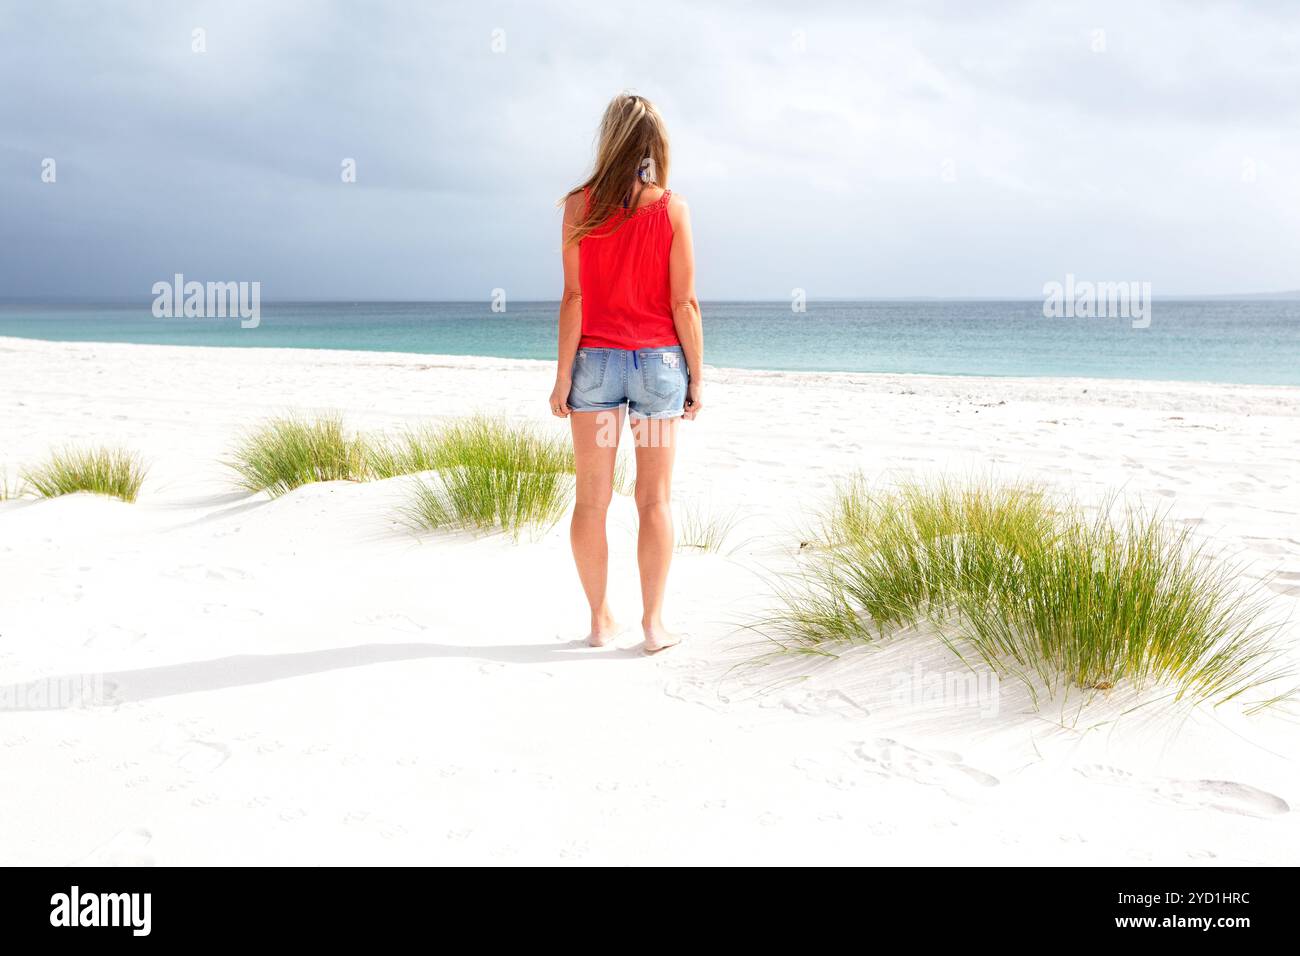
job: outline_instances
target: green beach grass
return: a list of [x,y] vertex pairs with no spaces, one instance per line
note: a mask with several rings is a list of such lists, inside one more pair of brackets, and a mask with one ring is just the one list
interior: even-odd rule
[[237,473],[240,486],[252,492],[267,491],[273,498],[312,482],[364,480],[369,477],[366,444],[347,430],[340,416],[328,415],[313,419],[292,416],[273,419],[244,437],[234,451],[232,460],[226,464]]
[[[315,418],[285,417],[269,420],[243,438],[226,464],[236,472],[240,486],[250,491],[267,491],[273,498],[312,482],[341,480],[360,481],[419,476],[403,515],[417,529],[503,530],[516,534],[527,526],[551,527],[566,511],[573,495],[574,453],[568,438],[498,417],[478,415],[412,428],[393,436],[366,437],[351,433],[337,414]],[[629,458],[618,458],[613,482],[616,491],[630,495],[634,488]]]
[[616,493],[626,496],[633,496],[635,492],[635,466],[632,454],[626,454],[620,451],[616,459],[613,480],[613,489]]
[[527,526],[548,528],[564,515],[573,496],[573,455],[570,443],[562,437],[547,435],[528,425],[510,423],[501,419],[478,416],[449,423],[425,434],[426,448],[436,474],[419,479],[405,513],[412,526],[430,530],[503,530],[516,535]]
[[677,547],[681,548],[694,549],[709,553],[721,552],[739,521],[739,513],[735,510],[717,510],[710,503],[687,499],[675,507]]
[[[424,425],[400,433],[395,437],[377,439],[367,443],[366,458],[371,475],[378,480],[435,470],[439,467],[439,455],[444,455],[447,449],[440,427]],[[616,460],[613,484],[615,492],[630,496],[635,492],[634,467],[631,455],[620,452]],[[572,474],[575,470],[572,447],[568,441],[562,441],[566,470]],[[505,420],[479,416],[460,421],[493,421],[502,428],[507,428]]]
[[365,457],[370,474],[376,479],[386,479],[435,470],[439,464],[438,458],[441,446],[439,429],[426,425],[406,430],[393,438],[382,438],[367,442]]
[[50,498],[80,492],[88,492],[117,498],[125,502],[135,502],[148,470],[137,455],[123,449],[106,447],[86,448],[70,448],[55,451],[43,464],[22,471],[22,481],[37,497]]
[[779,589],[778,613],[764,624],[786,650],[833,654],[835,645],[875,641],[924,623],[932,626],[958,657],[1025,681],[1032,689],[1106,691],[1123,683],[1139,690],[1153,686],[1171,687],[1176,699],[1224,701],[1282,675],[1273,627],[1261,624],[1262,603],[1236,586],[1240,568],[1214,559],[1190,533],[1142,510],[1103,508],[1100,517],[1088,518],[1076,503],[1057,500],[1034,486],[939,482],[874,491],[859,477],[840,485],[813,532],[809,568]]
[[[541,429],[492,416],[475,415],[438,425],[423,425],[367,444],[366,461],[371,476],[381,479],[422,474],[405,517],[418,529],[505,530],[516,534],[527,525],[548,527],[562,516],[572,498],[571,482],[564,479],[575,474],[574,450],[567,437],[547,434]],[[617,494],[634,494],[634,468],[631,455],[618,455],[612,485]]]

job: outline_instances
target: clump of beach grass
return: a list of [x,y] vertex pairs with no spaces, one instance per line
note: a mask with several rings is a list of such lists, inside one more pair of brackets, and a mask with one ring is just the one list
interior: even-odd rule
[[573,452],[567,439],[548,435],[531,426],[482,415],[450,422],[427,433],[427,449],[436,474],[417,481],[405,513],[416,528],[432,530],[503,530],[517,535],[525,527],[549,528],[566,512],[573,493]]
[[[616,493],[626,496],[632,496],[635,492],[635,468],[631,455],[620,452],[616,458],[613,479],[613,489]],[[570,454],[572,457],[572,451],[570,447]]]
[[366,449],[366,462],[371,475],[379,480],[430,471],[437,468],[440,443],[438,430],[431,426],[426,425],[406,430],[394,438],[368,442]]
[[707,502],[696,500],[686,500],[676,507],[677,543],[679,548],[697,549],[707,553],[715,553],[721,551],[740,520],[738,511],[734,509],[716,510]]
[[[454,464],[454,451],[442,437],[441,429],[432,425],[424,425],[404,431],[392,438],[379,439],[368,443],[366,454],[367,464],[373,477],[383,479],[435,470],[440,466],[440,457]],[[634,493],[635,475],[631,455],[620,453],[616,460],[612,486],[615,492],[629,496]],[[557,440],[556,444],[564,459],[564,470],[570,473],[576,472],[571,443]]]
[[[108,447],[80,448],[69,447],[55,452],[41,465],[24,470],[22,474],[23,483],[39,497],[50,498],[80,492],[88,492],[117,498],[125,502],[135,502],[148,470],[138,456],[124,449]],[[1,497],[8,496],[7,479],[4,493]]]
[[340,416],[326,415],[317,418],[283,417],[270,420],[244,437],[235,450],[229,465],[238,475],[240,486],[253,492],[266,491],[274,498],[311,482],[365,480],[369,475],[365,443],[346,429]]
[[1057,500],[1035,486],[940,482],[875,491],[859,476],[839,486],[811,538],[817,543],[805,572],[780,589],[779,610],[767,625],[786,649],[829,654],[837,644],[873,641],[928,623],[960,658],[980,660],[1000,675],[1019,677],[1032,689],[1105,691],[1124,683],[1137,689],[1158,685],[1171,687],[1176,699],[1227,701],[1248,689],[1284,675],[1272,626],[1261,624],[1263,607],[1253,593],[1236,587],[1241,569],[1218,560],[1189,532],[1139,509],[1124,509],[1117,519],[1111,501],[1092,519],[1076,503]]

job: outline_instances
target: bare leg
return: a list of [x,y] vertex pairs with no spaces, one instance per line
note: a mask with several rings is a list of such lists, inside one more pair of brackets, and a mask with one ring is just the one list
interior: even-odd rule
[[588,642],[593,646],[603,646],[616,636],[617,626],[606,600],[608,553],[606,533],[606,516],[611,499],[618,443],[622,424],[622,410],[590,412],[574,412],[569,415],[575,451],[576,493],[570,532],[572,550],[578,573],[590,607],[591,621]]
[[643,602],[642,623],[647,651],[653,653],[680,642],[681,637],[664,629],[661,614],[667,578],[673,550],[673,529],[670,503],[672,471],[675,455],[676,419],[633,419],[632,426],[637,462],[635,498],[639,514],[638,554]]

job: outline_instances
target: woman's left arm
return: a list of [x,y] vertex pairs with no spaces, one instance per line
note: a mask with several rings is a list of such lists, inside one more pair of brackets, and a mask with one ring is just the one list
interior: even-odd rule
[[675,330],[687,363],[688,387],[683,417],[690,420],[703,410],[703,343],[702,318],[694,284],[694,265],[693,242],[689,212],[684,200],[674,194],[669,205],[669,218],[674,232],[669,261],[669,280]]

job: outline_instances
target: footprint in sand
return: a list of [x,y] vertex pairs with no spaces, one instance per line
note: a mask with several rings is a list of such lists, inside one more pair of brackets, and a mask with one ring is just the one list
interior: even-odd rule
[[830,768],[818,760],[810,758],[796,758],[791,764],[793,768],[807,774],[810,779],[825,783],[839,790],[848,790],[860,784],[860,779],[834,768]]
[[177,567],[171,571],[163,572],[166,576],[176,578],[192,583],[205,583],[215,581],[236,581],[248,579],[248,574],[240,569],[229,567],[212,567],[200,564],[191,564]]
[[1286,813],[1291,809],[1286,801],[1275,795],[1248,785],[1232,781],[1202,779],[1198,780],[1141,777],[1118,768],[1102,765],[1092,765],[1078,768],[1078,772],[1086,778],[1097,782],[1146,792],[1158,800],[1191,809],[1212,809],[1227,813],[1258,817],[1266,817]]
[[361,625],[379,627],[389,630],[410,633],[419,633],[424,631],[425,627],[404,614],[398,613],[381,613],[357,619],[356,623]]
[[851,719],[857,719],[871,716],[870,710],[847,694],[838,690],[820,690],[796,689],[762,700],[759,706],[766,707],[780,707],[802,715],[816,716],[830,714]]
[[1300,572],[1288,571],[1280,571],[1271,575],[1267,586],[1277,594],[1290,597],[1300,596]]
[[[218,740],[204,739],[214,732],[213,728],[204,726],[200,721],[190,720],[164,733],[163,738],[154,746],[154,752],[164,755],[170,759],[174,766],[183,771],[191,778],[212,773],[231,757],[232,752],[228,746]],[[120,769],[124,770],[135,765],[133,761],[123,761]]]
[[251,621],[256,620],[264,616],[264,612],[255,608],[244,608],[222,603],[206,603],[201,606],[201,612],[206,615],[213,615],[235,621]]
[[687,676],[665,685],[663,689],[665,696],[684,702],[697,704],[717,713],[725,712],[729,699],[724,695],[719,693],[717,680],[691,676]]
[[1205,806],[1222,812],[1251,816],[1270,816],[1289,812],[1289,805],[1280,797],[1247,785],[1231,781],[1211,780],[1167,780],[1154,791],[1162,797],[1184,804]]
[[152,839],[152,832],[143,828],[128,828],[120,831],[81,860],[77,861],[78,865],[101,866],[153,866],[155,861],[153,857],[144,851]]
[[122,649],[131,647],[148,636],[146,632],[123,627],[119,625],[109,625],[103,628],[97,628],[90,630],[83,642],[83,647],[96,647],[100,649]]
[[590,851],[590,846],[586,841],[578,840],[571,841],[559,851],[560,857],[564,859],[581,859],[587,856]]
[[871,773],[891,779],[903,779],[920,784],[939,787],[955,795],[969,791],[974,787],[987,788],[997,786],[1000,782],[997,777],[965,764],[959,754],[943,750],[925,751],[909,747],[889,738],[879,738],[873,741],[856,743],[855,753]]
[[230,758],[231,752],[227,746],[218,742],[195,739],[191,739],[175,764],[190,774],[205,774],[216,770]]
[[367,810],[349,810],[343,817],[343,823],[353,828],[358,828],[377,835],[386,840],[401,838],[407,833],[407,829],[403,824],[377,817]]
[[249,575],[241,569],[226,566],[228,567],[210,567],[206,569],[206,580],[227,581],[236,581],[247,580]]

